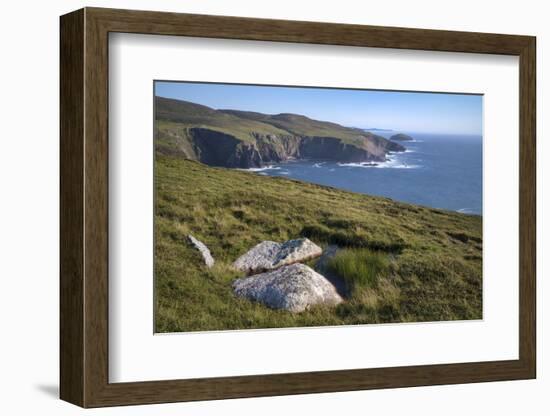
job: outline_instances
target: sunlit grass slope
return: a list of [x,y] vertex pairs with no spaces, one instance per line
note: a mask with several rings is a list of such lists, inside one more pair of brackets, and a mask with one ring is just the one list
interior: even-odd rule
[[[208,167],[198,162],[157,154],[155,169],[156,192],[155,245],[156,331],[166,332],[403,322],[478,319],[482,317],[482,217],[421,207],[282,178],[269,177],[235,170]],[[262,240],[282,241],[304,236],[323,246],[336,243],[342,250],[327,264],[330,271],[340,274],[350,292],[345,302],[334,308],[319,307],[297,314],[269,309],[263,305],[234,297],[231,282],[241,275],[231,269],[230,264],[240,255]],[[207,244],[217,262],[213,269],[206,269],[199,253],[189,245],[186,238],[189,232]]]

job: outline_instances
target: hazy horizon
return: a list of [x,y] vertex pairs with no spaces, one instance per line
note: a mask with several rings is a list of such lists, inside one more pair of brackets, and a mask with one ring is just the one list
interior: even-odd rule
[[312,87],[293,87],[173,81],[154,81],[154,96],[183,100],[217,109],[228,109],[258,112],[268,114],[293,113],[303,115],[313,119],[333,122],[349,127],[390,130],[398,132],[415,132],[457,135],[482,135],[482,95],[447,93],[413,92]]

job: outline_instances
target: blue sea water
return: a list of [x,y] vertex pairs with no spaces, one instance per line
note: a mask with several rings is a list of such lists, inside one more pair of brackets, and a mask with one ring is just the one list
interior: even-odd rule
[[[299,160],[276,164],[260,169],[256,169],[257,173],[273,176],[283,176],[360,193],[387,197],[397,200],[437,208],[447,209],[469,214],[482,215],[482,136],[445,135],[409,133],[415,141],[400,142],[407,148],[407,152],[390,154],[387,161],[374,166],[366,163],[340,163],[317,160]],[[393,132],[375,132],[388,138]]]

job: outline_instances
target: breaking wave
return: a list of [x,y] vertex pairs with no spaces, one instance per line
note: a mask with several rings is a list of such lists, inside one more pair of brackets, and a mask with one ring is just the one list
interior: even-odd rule
[[277,166],[272,165],[268,165],[268,166],[256,168],[238,169],[240,170],[254,172],[261,172],[271,170],[279,170],[282,168]]
[[373,168],[378,168],[407,169],[414,169],[421,168],[421,165],[412,164],[408,164],[398,160],[399,159],[389,159],[384,162],[375,162],[377,163],[370,162],[348,163],[338,163],[338,166],[343,167]]

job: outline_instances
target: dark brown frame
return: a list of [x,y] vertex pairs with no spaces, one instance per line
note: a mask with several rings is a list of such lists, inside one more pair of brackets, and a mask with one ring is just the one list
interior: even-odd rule
[[[341,391],[508,380],[536,378],[536,306],[535,301],[536,197],[535,156],[536,94],[535,85],[536,41],[534,37],[523,36],[306,22],[91,8],[84,8],[61,17],[61,84],[60,101],[61,159],[60,326],[60,395],[62,399],[83,407],[91,407]],[[108,40],[109,32],[117,32],[357,46],[511,55],[519,56],[520,68],[520,181],[519,360],[345,370],[317,372],[125,383],[109,383],[108,375]]]

